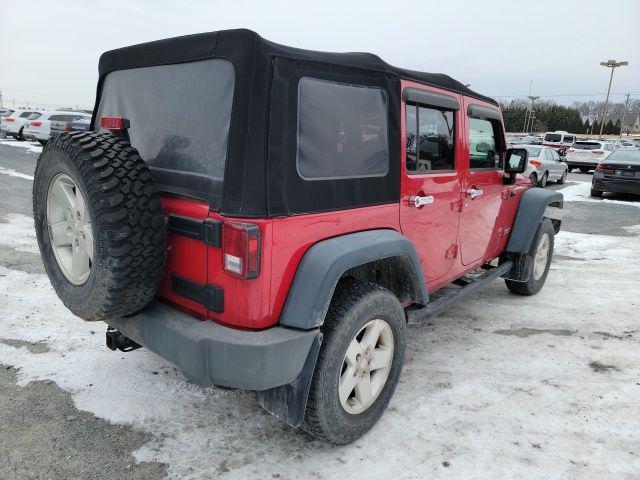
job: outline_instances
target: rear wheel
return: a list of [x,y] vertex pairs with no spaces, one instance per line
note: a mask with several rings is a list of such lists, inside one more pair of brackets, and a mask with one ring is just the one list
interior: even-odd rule
[[603,193],[603,191],[598,190],[591,188],[590,193],[591,197],[594,197],[598,198],[602,197]]
[[316,366],[302,428],[313,436],[335,444],[346,444],[360,437],[375,425],[387,406],[395,390],[402,368],[406,339],[406,323],[403,309],[394,294],[376,284],[347,280],[339,286],[325,321],[323,342]]
[[587,173],[591,170],[587,167],[579,167],[580,172],[583,173]]
[[545,172],[541,178],[540,178],[538,186],[542,188],[546,187],[546,186],[548,182],[548,172]]
[[86,320],[103,320],[136,312],[151,301],[159,287],[164,269],[165,249],[165,226],[158,192],[147,167],[134,149],[125,140],[108,133],[88,133],[60,134],[45,146],[39,158],[34,176],[33,201],[35,227],[43,263],[54,288],[65,305],[76,315]]
[[38,141],[41,145],[45,146],[43,145],[46,145],[47,141],[38,139]]
[[554,240],[555,231],[551,220],[544,218],[539,227],[529,252],[531,259],[531,270],[528,280],[523,282],[508,279],[504,280],[509,290],[515,293],[523,295],[532,295],[538,292],[544,284],[549,270],[553,254]]
[[537,174],[536,172],[532,172],[529,176],[530,179],[532,183],[536,186],[538,185],[538,179]]
[[15,135],[16,140],[20,141],[24,141],[25,139],[23,135],[23,128],[20,128],[19,132]]
[[564,170],[564,171],[561,177],[557,181],[558,184],[565,184],[567,175],[567,170]]
[[573,167],[569,166],[568,165],[567,171],[570,173],[573,171]]

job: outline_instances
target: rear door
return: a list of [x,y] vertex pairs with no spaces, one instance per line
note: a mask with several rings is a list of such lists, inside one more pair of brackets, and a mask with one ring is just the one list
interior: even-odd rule
[[460,96],[410,82],[403,82],[402,124],[403,144],[403,167],[401,171],[401,194],[400,221],[403,234],[410,239],[416,248],[422,265],[427,285],[431,286],[443,279],[451,269],[458,250],[457,240],[460,200],[461,176],[458,166],[462,145],[461,139]]
[[502,205],[504,188],[502,165],[504,150],[504,139],[501,116],[497,108],[465,100],[465,110],[468,134],[467,142],[468,148],[465,152],[469,159],[469,167],[464,176],[462,189],[464,200],[460,225],[460,242],[462,265],[468,265],[487,258],[490,254],[493,239],[499,227],[498,221]]

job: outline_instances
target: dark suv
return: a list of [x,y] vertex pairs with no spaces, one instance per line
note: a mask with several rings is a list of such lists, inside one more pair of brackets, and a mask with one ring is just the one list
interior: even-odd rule
[[424,322],[499,276],[515,294],[534,295],[545,283],[560,222],[544,217],[548,205],[562,207],[562,194],[533,187],[521,174],[527,163],[527,150],[507,149],[500,109],[494,100],[475,93],[446,75],[397,69],[371,54],[314,52],[274,44],[247,30],[230,30],[169,39],[110,51],[101,56],[96,102],[91,131],[60,134],[46,146],[38,162],[34,184],[34,213],[39,244],[46,270],[59,296],[73,313],[86,320],[106,321],[108,347],[125,351],[144,346],[177,365],[194,383],[257,390],[262,406],[284,421],[334,443],[349,443],[371,428],[384,411],[398,383],[405,350],[408,323]]

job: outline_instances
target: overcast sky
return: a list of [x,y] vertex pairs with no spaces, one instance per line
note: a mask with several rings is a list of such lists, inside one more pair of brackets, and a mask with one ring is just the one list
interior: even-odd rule
[[397,66],[425,71],[446,73],[484,94],[496,97],[526,96],[533,80],[533,94],[565,103],[575,100],[603,99],[606,92],[609,72],[598,63],[609,58],[629,61],[630,65],[616,70],[612,92],[614,101],[621,101],[628,91],[640,99],[640,0],[560,0],[514,1],[468,0],[377,1],[323,0],[304,2],[226,0],[222,1],[118,0],[30,0],[26,2],[2,1],[0,28],[0,86],[6,106],[13,101],[30,101],[31,105],[93,107],[98,59],[102,52],[118,47],[179,35],[241,27],[252,29],[269,40],[301,48],[331,51],[369,51]]

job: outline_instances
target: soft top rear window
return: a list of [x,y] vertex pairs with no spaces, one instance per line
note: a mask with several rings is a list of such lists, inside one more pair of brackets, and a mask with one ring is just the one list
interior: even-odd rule
[[601,149],[602,145],[598,142],[575,142],[572,146],[572,148],[576,149],[585,150],[592,150]]
[[234,89],[234,69],[232,63],[223,59],[210,59],[194,62],[127,69],[111,72],[104,79],[101,98],[95,119],[95,129],[99,128],[100,116],[124,116],[130,123],[128,131],[131,142],[151,169],[154,177],[162,190],[196,197],[208,200],[212,209],[220,209]]
[[560,142],[562,138],[561,134],[550,133],[546,133],[544,139],[545,141],[554,142]]

